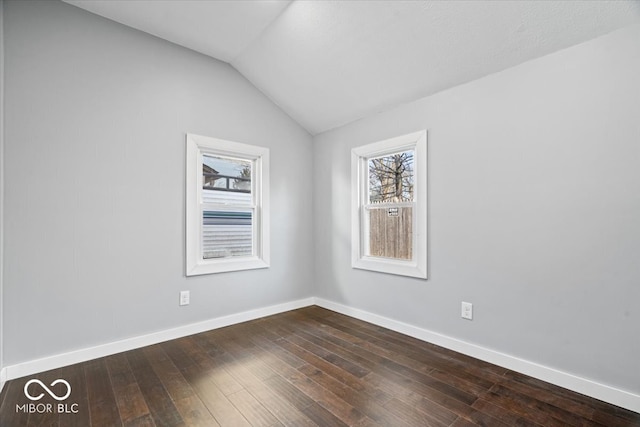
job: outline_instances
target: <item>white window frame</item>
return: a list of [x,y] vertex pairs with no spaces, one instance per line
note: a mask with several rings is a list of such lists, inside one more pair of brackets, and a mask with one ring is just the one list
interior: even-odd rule
[[[269,149],[256,146],[188,133],[186,139],[186,275],[188,276],[264,268],[268,268],[270,264],[269,207]],[[224,156],[251,161],[253,165],[251,184],[253,198],[252,209],[253,255],[244,256],[204,259],[202,254],[203,212],[204,208],[202,183],[204,155]]]
[[[369,144],[352,149],[352,174],[351,178],[352,192],[352,264],[353,268],[426,279],[428,275],[427,267],[427,130],[417,132]],[[409,150],[414,150],[414,199],[412,248],[413,260],[401,260],[368,256],[366,250],[368,231],[368,224],[365,206],[369,204],[368,195],[369,178],[368,173],[368,160],[374,158]]]

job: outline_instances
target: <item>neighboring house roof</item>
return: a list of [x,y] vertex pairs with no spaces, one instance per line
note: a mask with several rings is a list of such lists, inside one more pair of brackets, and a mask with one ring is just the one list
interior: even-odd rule
[[206,164],[203,163],[203,172],[206,173],[219,174],[219,172],[210,166]]

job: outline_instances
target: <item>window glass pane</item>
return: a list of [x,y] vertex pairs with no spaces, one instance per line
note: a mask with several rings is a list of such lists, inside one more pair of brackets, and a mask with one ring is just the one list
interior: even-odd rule
[[407,151],[368,159],[368,171],[369,183],[368,187],[369,197],[369,203],[405,202],[414,200],[414,150]]
[[203,212],[202,252],[204,259],[243,256],[251,256],[253,253],[253,238],[252,227],[253,213],[251,210],[241,211],[208,211]]
[[413,207],[375,207],[367,209],[369,228],[367,256],[407,260],[413,259],[413,244],[412,240],[413,218]]
[[204,154],[202,167],[203,171],[203,203],[210,203],[235,204],[244,204],[248,205],[252,203],[251,187],[252,161],[206,155],[205,155]]

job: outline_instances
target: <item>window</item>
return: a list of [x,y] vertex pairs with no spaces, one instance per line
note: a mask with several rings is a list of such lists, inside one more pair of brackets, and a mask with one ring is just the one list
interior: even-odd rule
[[427,158],[426,130],[354,148],[352,152],[352,267],[357,268],[427,279]]
[[186,276],[269,267],[268,179],[269,172],[269,150],[265,148],[191,134],[187,134],[186,199]]

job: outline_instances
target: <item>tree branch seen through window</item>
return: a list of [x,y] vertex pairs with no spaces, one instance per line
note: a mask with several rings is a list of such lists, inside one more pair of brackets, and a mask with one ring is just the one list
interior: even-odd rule
[[381,157],[369,159],[369,203],[400,202],[413,201],[414,171],[414,151],[405,151],[405,152],[388,155]]

